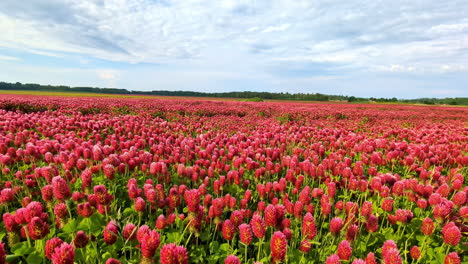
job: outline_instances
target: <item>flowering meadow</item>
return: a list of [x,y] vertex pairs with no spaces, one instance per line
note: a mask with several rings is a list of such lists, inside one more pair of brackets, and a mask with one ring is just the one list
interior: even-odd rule
[[455,264],[468,262],[468,108],[370,104],[217,101],[173,99],[72,97],[11,95],[0,95],[0,239],[0,263],[50,263],[61,264],[84,263],[152,263],[171,264],[204,263],[248,264],[259,263],[344,263],[361,264],[436,263]]

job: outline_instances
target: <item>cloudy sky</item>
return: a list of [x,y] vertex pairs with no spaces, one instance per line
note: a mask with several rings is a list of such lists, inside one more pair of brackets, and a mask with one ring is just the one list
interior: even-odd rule
[[0,0],[0,81],[126,88],[130,90],[189,90],[210,92],[233,91],[315,92],[346,95],[408,98],[425,97],[468,97],[468,5],[465,0],[361,1],[301,0],[68,0]]

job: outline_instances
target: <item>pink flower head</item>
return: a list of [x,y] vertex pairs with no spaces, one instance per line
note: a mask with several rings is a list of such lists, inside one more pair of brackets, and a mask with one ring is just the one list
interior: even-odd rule
[[110,194],[109,194],[105,186],[103,185],[95,185],[93,189],[95,197],[96,197],[97,201],[98,204],[103,205],[109,205],[112,201],[115,198]]
[[41,217],[43,212],[44,212],[44,208],[41,203],[36,201],[31,201],[33,202],[28,203],[26,207],[25,214],[25,218],[28,222],[32,220],[30,219],[35,216],[40,217]]
[[393,206],[394,200],[391,198],[387,198],[382,201],[382,209],[385,211],[389,212],[393,210]]
[[314,239],[317,233],[316,225],[315,224],[315,220],[311,213],[307,213],[304,217],[302,223],[302,235],[309,239]]
[[452,252],[450,253],[445,257],[444,264],[460,264],[461,262],[460,258],[456,252]]
[[464,206],[460,208],[459,211],[459,216],[465,219],[467,219],[468,217],[468,206]]
[[386,253],[389,249],[393,248],[397,249],[397,247],[396,243],[392,240],[388,240],[384,242],[382,249],[382,254],[385,255],[385,251]]
[[237,227],[237,226],[241,224],[244,218],[244,217],[243,213],[239,210],[232,211],[230,219],[233,225]]
[[353,214],[358,214],[358,204],[350,201],[348,201],[347,203],[346,201],[345,208],[346,214],[355,213]]
[[52,260],[53,264],[73,264],[74,262],[75,253],[75,249],[70,245],[64,242],[55,248],[54,252],[52,255]]
[[141,242],[141,247],[142,255],[146,258],[151,259],[154,255],[160,243],[160,236],[158,232],[156,230],[152,230],[147,233],[143,238]]
[[139,212],[143,212],[145,211],[146,203],[144,199],[140,197],[137,197],[135,200],[135,210]]
[[365,216],[366,218],[370,216],[372,213],[372,203],[368,201],[365,201],[362,206],[361,211],[361,215]]
[[254,215],[251,220],[250,223],[252,230],[254,234],[257,238],[262,238],[264,237],[266,232],[266,228],[265,223],[260,215]]
[[384,260],[384,264],[401,264],[403,263],[397,247],[397,246],[393,240],[389,240],[385,241],[383,246],[382,249],[382,255]]
[[397,209],[395,213],[397,222],[404,223],[408,223],[412,220],[413,216],[413,214],[411,210],[405,209]]
[[49,225],[40,218],[38,217],[33,217],[27,226],[28,234],[32,240],[38,240],[44,238],[48,233],[49,235]]
[[83,171],[80,176],[82,182],[82,186],[83,190],[86,188],[90,187],[92,183],[92,174],[90,170],[87,169]]
[[427,201],[424,199],[418,199],[417,202],[417,206],[422,209],[425,209],[427,206]]
[[283,261],[285,259],[287,247],[287,241],[285,236],[282,232],[278,231],[276,231],[273,235],[270,241],[271,258],[274,263]]
[[330,232],[335,235],[337,235],[340,231],[343,225],[343,220],[339,217],[333,217],[330,223]]
[[10,188],[4,188],[6,189],[2,189],[0,193],[0,204],[2,203],[6,203],[14,201],[15,197],[13,196],[15,195],[14,191]]
[[340,260],[349,260],[352,254],[352,248],[349,242],[350,241],[344,240],[338,245],[338,255],[340,258]]
[[410,255],[412,259],[416,260],[420,258],[421,256],[421,252],[418,246],[413,246],[410,251]]
[[112,164],[108,164],[103,167],[103,169],[104,173],[107,179],[108,178],[109,180],[113,180],[114,179],[115,169],[113,165]]
[[369,252],[368,255],[367,255],[365,260],[366,264],[377,264],[377,262],[375,256],[373,252]]
[[224,239],[228,240],[232,240],[234,236],[236,229],[235,231],[235,227],[229,219],[228,219],[226,220],[225,220],[222,226],[222,234],[224,238]]
[[175,264],[188,264],[188,254],[187,249],[182,246],[177,246],[176,248],[175,246],[174,254]]
[[458,245],[460,241],[461,237],[461,232],[459,228],[457,226],[453,225],[445,229],[445,227],[442,231],[444,240],[444,243],[454,246]]
[[87,236],[85,232],[80,230],[80,231],[77,232],[75,237],[73,241],[74,246],[77,248],[82,248],[86,246],[87,245],[89,241],[89,237]]
[[85,202],[77,205],[77,213],[82,216],[86,218],[91,216],[95,211],[95,210],[89,202]]
[[54,213],[57,217],[61,219],[67,217],[68,215],[68,210],[67,206],[63,203],[58,203],[60,204],[56,204],[54,208]]
[[105,243],[110,245],[115,243],[117,239],[118,231],[119,231],[117,226],[115,222],[114,221],[110,221],[106,226],[103,233]]
[[440,203],[441,202],[441,198],[442,198],[440,194],[438,193],[434,193],[432,194],[431,194],[428,201],[431,206],[434,206]]
[[226,264],[241,264],[241,263],[238,257],[234,255],[231,255],[227,256],[224,262]]
[[105,264],[120,264],[122,263],[118,260],[113,258],[110,258],[106,260]]
[[368,232],[376,232],[378,229],[378,218],[374,215],[370,215],[367,220],[366,224],[366,228]]
[[94,159],[96,161],[101,161],[103,158],[103,154],[102,150],[99,145],[94,145],[92,149],[93,160]]
[[185,191],[184,196],[184,198],[187,204],[189,213],[190,212],[195,212],[198,210],[200,202],[201,197],[200,193],[198,189],[191,189],[193,190],[189,190]]
[[15,220],[15,216],[14,216],[9,213],[4,213],[2,217],[5,227],[8,232],[14,232],[20,229],[20,223],[19,223]]
[[160,230],[164,229],[166,225],[166,218],[163,214],[159,215],[156,221],[156,228]]
[[71,197],[71,194],[70,189],[67,183],[63,178],[59,176],[55,176],[52,180],[53,193],[56,199],[60,201],[63,201]]
[[52,200],[54,196],[53,189],[52,185],[45,185],[41,190],[42,198],[44,201],[48,201],[48,202]]
[[301,218],[302,216],[303,211],[304,207],[302,203],[303,202],[297,201],[294,205],[293,212],[295,217],[297,218]]
[[240,225],[239,226],[240,241],[244,244],[247,245],[251,244],[253,237],[253,235],[251,227],[249,224],[244,223]]
[[439,203],[441,204],[437,204],[434,208],[433,213],[434,218],[439,222],[442,222],[448,217],[452,210],[452,205],[454,204],[446,203]]
[[269,204],[265,209],[265,222],[267,226],[274,227],[277,225],[277,214],[275,206],[271,204]]
[[[324,216],[327,216],[331,214],[332,208],[331,203],[329,202],[322,202],[321,205],[321,211]],[[323,196],[321,197],[325,197],[327,196]]]
[[462,206],[466,203],[467,197],[467,196],[466,192],[462,191],[458,191],[454,196],[452,200],[454,204],[458,206]]
[[431,218],[427,217],[422,221],[422,223],[421,230],[423,234],[427,236],[431,235],[434,231],[435,227],[435,224]]
[[79,192],[73,192],[72,195],[72,200],[76,202],[81,202],[85,197],[86,199],[86,194]]
[[130,223],[127,223],[124,228],[123,231],[123,235],[124,239],[131,241],[136,239],[137,237],[137,228],[134,224]]
[[284,228],[283,231],[282,231],[288,241],[291,240],[293,235],[291,229],[287,228]]
[[350,264],[366,264],[366,262],[364,260],[360,259],[356,259]]
[[151,230],[148,225],[144,225],[140,227],[137,232],[137,239],[140,244],[141,244],[144,238]]
[[358,234],[359,230],[359,227],[355,224],[353,224],[349,226],[346,234],[346,239],[349,241],[354,241],[356,238]]
[[177,245],[174,243],[163,245],[160,251],[160,263],[163,264],[188,264],[188,253],[186,249],[182,246],[176,246]]
[[336,193],[336,184],[334,182],[330,182],[329,184],[328,182],[327,188],[327,192],[329,197],[334,197]]
[[327,258],[325,263],[328,264],[340,264],[340,257],[338,255],[334,254],[331,255]]
[[301,241],[299,248],[300,251],[306,254],[307,253],[311,250],[312,246],[311,240],[307,239],[305,239]]
[[47,259],[52,260],[52,255],[54,252],[56,247],[60,246],[63,242],[63,240],[57,237],[54,237],[52,238],[46,242],[45,250],[45,254],[47,258]]

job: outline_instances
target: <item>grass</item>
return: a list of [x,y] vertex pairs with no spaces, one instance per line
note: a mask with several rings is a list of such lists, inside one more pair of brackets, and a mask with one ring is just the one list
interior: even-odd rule
[[[133,98],[136,96],[132,95],[108,94],[93,93],[77,92],[59,92],[37,91],[32,91],[10,90],[0,90],[0,94],[24,95],[54,96],[67,97],[97,97],[120,98]],[[139,98],[154,98],[154,96],[139,96]]]
[[144,99],[167,99],[188,100],[192,100],[196,101],[199,100],[222,101],[241,101],[241,99],[229,98],[224,98],[202,97],[194,97],[172,96],[168,96],[146,95],[136,95],[114,94],[91,93],[83,92],[62,92],[40,91],[36,91],[14,90],[0,90],[0,95],[4,94],[9,95],[22,95],[45,96],[72,97],[88,97],[111,98],[118,98],[123,99],[127,98]]
[[198,97],[170,96],[144,95],[111,94],[78,92],[63,92],[41,91],[10,90],[0,90],[0,95],[4,94],[13,95],[23,95],[46,96],[71,97],[88,97],[111,98],[125,98],[148,99],[163,99],[192,100],[196,101],[200,100],[217,101],[234,101],[257,102],[261,102],[260,99],[264,102],[293,103],[308,103],[331,104],[329,103],[338,104],[367,104],[390,105],[403,105],[426,106],[458,107],[468,107],[464,105],[430,105],[415,103],[387,102],[376,102],[360,101],[356,102],[338,101],[313,101],[291,100],[272,99],[250,98],[247,99],[233,98]]

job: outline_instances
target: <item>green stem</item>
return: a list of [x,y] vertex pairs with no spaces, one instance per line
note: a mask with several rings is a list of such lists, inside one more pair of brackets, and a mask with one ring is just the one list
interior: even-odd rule
[[448,244],[447,246],[447,250],[446,248],[445,256],[447,256],[450,250],[450,246]]
[[244,244],[245,248],[245,252],[244,253],[245,257],[244,258],[244,262],[247,263],[247,251],[248,245]]
[[416,264],[420,262],[419,261],[423,258],[424,254],[425,250],[424,252],[425,246],[426,236],[424,235],[421,245],[421,256],[416,262]]
[[29,247],[33,247],[32,246],[30,238],[27,227],[25,227],[24,230],[25,230],[25,234],[27,239],[28,245]]
[[263,243],[263,239],[265,238],[261,238],[260,243],[258,247],[257,257],[257,261],[260,261],[260,254]]
[[191,221],[188,223],[187,223],[186,227],[185,227],[181,236],[177,244],[181,244],[180,243],[182,240],[188,227],[189,226]]
[[187,248],[188,243],[190,240],[193,234],[191,231],[190,234],[185,244],[185,248]]

